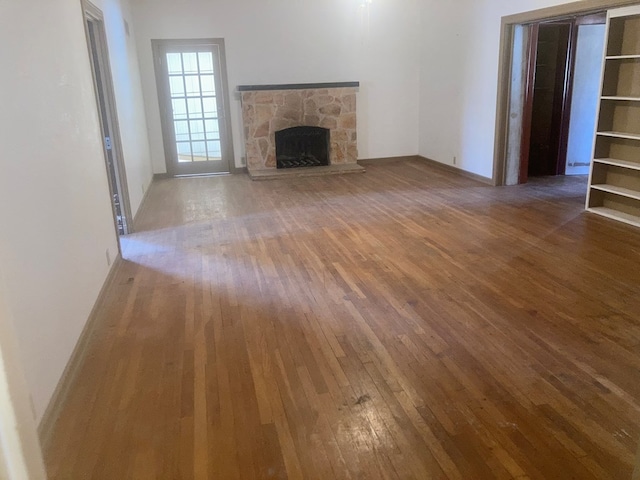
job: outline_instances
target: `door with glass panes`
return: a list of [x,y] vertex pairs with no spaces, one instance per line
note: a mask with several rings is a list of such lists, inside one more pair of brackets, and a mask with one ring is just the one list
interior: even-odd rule
[[210,40],[153,40],[156,71],[160,105],[165,153],[168,172],[173,175],[192,175],[229,172],[229,167],[233,159],[229,123],[227,87],[224,69],[224,44],[222,39]]

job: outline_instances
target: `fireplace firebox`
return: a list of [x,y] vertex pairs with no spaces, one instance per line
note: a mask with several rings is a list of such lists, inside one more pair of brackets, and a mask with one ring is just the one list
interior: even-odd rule
[[285,168],[310,167],[329,165],[330,139],[330,130],[325,128],[308,126],[299,126],[285,129],[275,132],[276,158],[276,165],[278,169]]

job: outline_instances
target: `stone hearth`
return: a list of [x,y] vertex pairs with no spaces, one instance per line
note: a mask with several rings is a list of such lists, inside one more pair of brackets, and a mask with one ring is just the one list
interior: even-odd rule
[[356,98],[357,82],[337,84],[290,85],[270,86],[242,86],[237,88],[241,91],[243,121],[246,146],[246,161],[250,175],[276,169],[276,155],[275,132],[292,127],[303,126],[322,127],[330,130],[330,165],[356,165],[358,160],[357,137]]

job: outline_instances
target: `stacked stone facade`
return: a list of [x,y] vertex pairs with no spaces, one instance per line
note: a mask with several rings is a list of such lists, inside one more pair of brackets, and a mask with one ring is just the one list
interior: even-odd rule
[[312,126],[330,129],[330,165],[355,164],[358,158],[356,124],[356,88],[352,87],[315,89],[242,91],[242,110],[246,148],[247,166],[250,171],[270,169],[276,169],[275,132],[287,128],[299,126]]

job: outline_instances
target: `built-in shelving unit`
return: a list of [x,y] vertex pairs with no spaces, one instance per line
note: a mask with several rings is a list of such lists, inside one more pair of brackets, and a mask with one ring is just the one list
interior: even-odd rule
[[640,7],[636,6],[613,10],[608,13],[607,45],[603,68],[602,85],[599,114],[595,136],[594,159],[592,163],[587,200],[587,209],[594,213],[640,227]]

